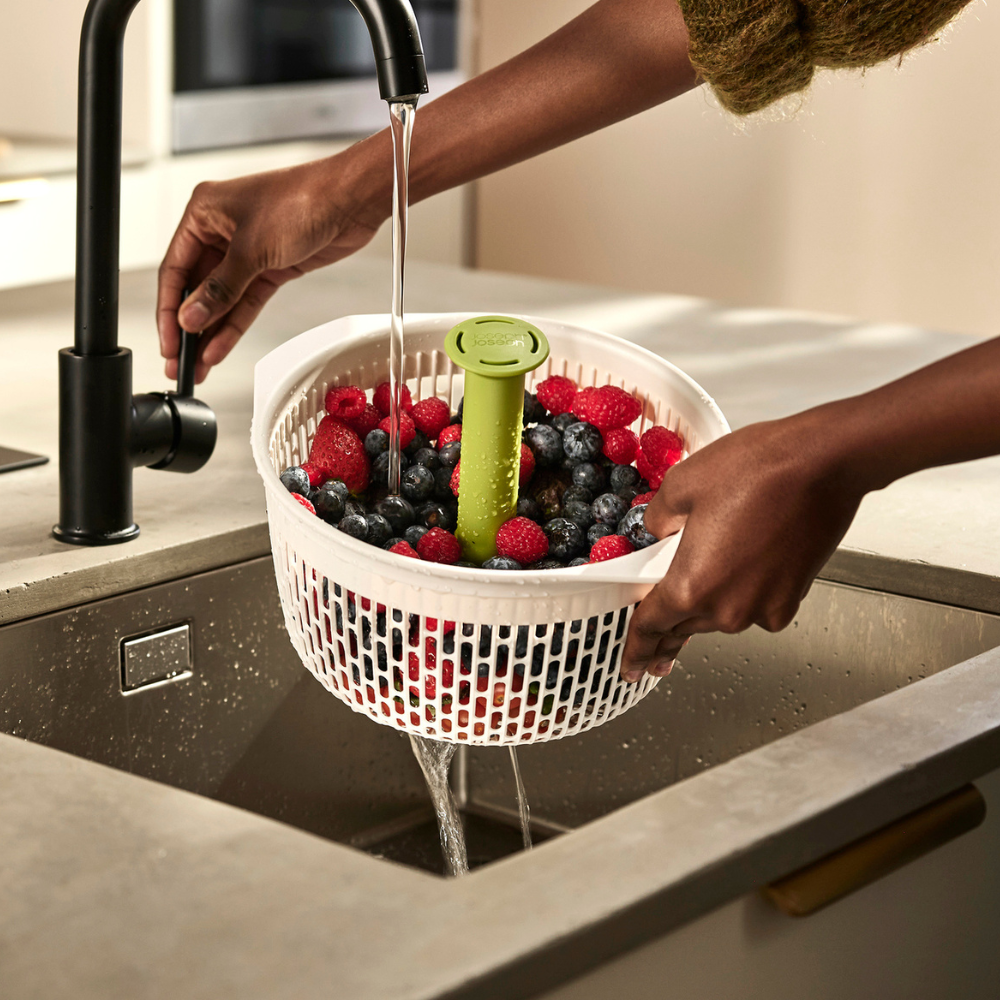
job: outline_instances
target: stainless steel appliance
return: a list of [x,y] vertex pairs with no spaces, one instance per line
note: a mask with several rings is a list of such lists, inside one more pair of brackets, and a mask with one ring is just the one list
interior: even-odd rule
[[[177,152],[304,138],[369,134],[388,124],[387,111],[374,84],[375,68],[371,42],[363,20],[349,0],[174,0],[174,78],[172,147]],[[459,83],[459,27],[461,0],[411,0],[424,48],[431,98]]]

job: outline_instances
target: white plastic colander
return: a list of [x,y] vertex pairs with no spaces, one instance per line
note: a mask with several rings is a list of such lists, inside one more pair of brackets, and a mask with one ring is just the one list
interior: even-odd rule
[[[516,573],[432,564],[396,555],[354,539],[307,512],[281,485],[279,473],[305,460],[331,386],[352,384],[370,390],[388,378],[389,317],[365,315],[337,319],[300,335],[268,354],[256,365],[252,449],[265,489],[275,573],[288,633],[304,664],[331,693],[377,722],[426,737],[474,745],[540,742],[575,734],[610,720],[641,700],[658,681],[648,675],[633,685],[621,681],[617,665],[634,605],[664,576],[676,548],[677,536],[617,559],[575,568]],[[528,388],[552,374],[568,375],[581,386],[613,384],[635,393],[645,404],[634,431],[659,423],[681,434],[690,452],[728,432],[728,423],[712,399],[690,377],[651,352],[613,336],[547,319],[521,317],[544,331],[551,348],[550,359],[527,378]],[[456,409],[463,392],[463,375],[442,350],[446,332],[471,314],[408,315],[405,333],[404,377],[414,400],[437,394]]]

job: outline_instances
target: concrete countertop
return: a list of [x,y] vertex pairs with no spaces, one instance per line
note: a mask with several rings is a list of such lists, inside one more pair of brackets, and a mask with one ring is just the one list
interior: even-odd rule
[[[0,965],[6,990],[19,996],[243,998],[307,997],[396,998],[528,996],[691,918],[953,788],[956,774],[980,775],[1000,763],[1000,652],[993,652],[796,733],[664,790],[537,849],[451,882],[392,865],[247,813],[9,737],[0,737],[0,896]],[[263,501],[247,443],[253,362],[277,341],[341,314],[384,311],[388,282],[382,262],[352,261],[313,275],[278,294],[252,333],[202,389],[223,426],[218,453],[204,470],[188,478],[141,470],[136,476],[136,517],[144,533],[131,545],[89,550],[62,546],[48,535],[57,511],[55,464],[0,476],[0,621],[9,622],[266,553]],[[557,317],[627,336],[663,354],[703,384],[736,426],[867,388],[972,343],[972,338],[829,318],[726,309],[696,299],[650,296],[414,264],[407,279],[409,311],[505,311]],[[993,459],[913,476],[868,499],[825,577],[998,611],[995,503],[1000,461]],[[55,352],[72,341],[72,291],[68,285],[0,293],[0,443],[56,455]],[[123,275],[121,341],[135,351],[137,390],[164,385],[152,328],[153,275]]]

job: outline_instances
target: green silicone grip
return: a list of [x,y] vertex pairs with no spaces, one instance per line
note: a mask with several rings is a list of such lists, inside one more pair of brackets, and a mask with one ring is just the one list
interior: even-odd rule
[[505,521],[515,516],[518,492],[525,373],[541,365],[549,355],[549,344],[541,331],[527,322],[507,317],[492,316],[473,318],[455,326],[445,338],[445,349],[451,359],[465,371],[458,520],[456,533],[467,559],[478,564],[496,555],[495,533]]

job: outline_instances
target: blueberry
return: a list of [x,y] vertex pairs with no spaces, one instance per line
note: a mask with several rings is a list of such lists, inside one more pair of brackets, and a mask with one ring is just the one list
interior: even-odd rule
[[593,500],[592,509],[595,521],[602,524],[615,525],[625,516],[629,508],[627,503],[619,496],[613,493],[604,493]]
[[516,510],[516,515],[527,518],[538,523],[542,523],[544,517],[542,509],[537,502],[529,497],[518,498]]
[[356,499],[351,499],[345,503],[345,516],[354,515],[365,517],[368,513],[367,508],[363,501]]
[[589,559],[585,557],[579,556],[571,560],[568,564],[569,567],[575,567],[589,564]]
[[482,568],[500,570],[522,570],[521,563],[510,557],[497,555],[487,560],[482,564]]
[[461,454],[461,441],[453,441],[445,444],[439,451],[438,455],[441,465],[451,468],[459,461]]
[[584,546],[584,534],[580,527],[571,520],[564,517],[557,517],[543,525],[543,529],[549,540],[549,556],[564,563],[580,553]]
[[323,487],[337,493],[345,503],[352,498],[348,487],[341,479],[337,478],[326,482]]
[[405,539],[398,536],[392,536],[383,544],[382,548],[386,550],[390,550],[394,545],[399,543],[405,540]]
[[594,499],[594,494],[584,486],[573,485],[566,488],[562,496],[561,501],[564,506],[569,503],[574,502],[584,503],[589,505]]
[[561,499],[563,491],[559,483],[551,483],[535,493],[534,498],[543,512],[543,522],[561,515],[562,508]]
[[459,401],[456,413],[450,422],[453,424],[461,424],[463,419],[464,399],[464,395],[463,398]]
[[608,524],[599,522],[594,524],[588,529],[586,538],[588,547],[592,547],[599,539],[616,533],[615,526]]
[[387,432],[379,428],[375,428],[369,432],[365,439],[364,444],[365,450],[369,457],[373,460],[383,453],[387,451],[389,447],[389,436]]
[[279,477],[282,484],[289,492],[307,496],[311,488],[308,475],[305,470],[298,466],[293,466],[283,471]]
[[420,524],[414,524],[405,530],[403,538],[408,543],[415,549],[419,541],[429,529],[425,526]]
[[388,539],[394,535],[393,530],[388,521],[382,516],[376,513],[371,513],[366,516],[368,527],[367,542],[378,547],[382,547]]
[[368,531],[368,524],[367,520],[363,515],[355,514],[349,514],[342,518],[338,525],[338,529],[359,540],[364,541],[367,539]]
[[457,524],[457,505],[430,502],[419,507],[416,513],[418,521],[427,528],[439,527],[447,531],[453,532]]
[[567,457],[579,462],[590,463],[600,455],[603,448],[603,437],[599,429],[592,424],[585,422],[578,422],[568,426],[563,435],[563,448]]
[[408,467],[402,474],[400,484],[400,491],[403,497],[415,505],[428,500],[434,495],[435,487],[435,481],[434,472],[420,464]]
[[546,408],[540,403],[535,395],[525,390],[524,394],[523,415],[523,424],[525,425],[539,422],[544,419],[547,413]]
[[645,529],[644,520],[644,515],[648,505],[642,504],[630,509],[618,525],[618,534],[625,536],[637,549],[646,547],[655,543],[658,539]]
[[324,520],[331,524],[336,524],[345,514],[345,502],[339,491],[333,488],[334,484],[328,483],[316,490],[312,498],[313,503],[318,515]]
[[419,430],[416,430],[414,437],[404,450],[404,453],[412,458],[420,451],[430,446],[430,442],[426,435]]
[[414,453],[412,461],[414,465],[420,465],[431,470],[432,472],[441,467],[441,462],[437,451],[431,447],[425,447]]
[[467,560],[460,560],[453,565],[461,567],[468,568],[481,568],[475,563],[471,561]]
[[391,526],[393,534],[403,535],[406,529],[414,523],[415,515],[413,507],[405,498],[389,496],[379,502],[375,508],[375,512],[385,518]]
[[631,507],[632,502],[636,497],[640,495],[638,489],[635,487],[629,486],[631,487],[624,487],[615,494],[617,496],[624,502],[627,508]]
[[[384,486],[388,484],[389,452],[383,452],[372,462],[371,479],[372,484],[377,486],[380,485]],[[408,458],[405,454],[401,454],[400,459],[400,466],[401,470],[406,468],[409,464]]]
[[590,491],[592,497],[601,493],[607,480],[604,470],[600,467],[592,463],[582,463],[574,467],[572,474],[573,485],[582,487]]
[[564,456],[563,451],[563,440],[560,434],[552,427],[541,423],[528,429],[524,435],[524,439],[533,453],[538,466],[556,466],[560,464]]
[[572,501],[563,504],[563,517],[575,523],[583,532],[587,531],[594,522],[594,518],[591,505],[588,503],[577,501]]
[[612,492],[618,493],[623,489],[629,487],[635,487],[638,483],[641,477],[638,471],[635,467],[628,465],[615,465],[610,469],[609,480],[609,484]]
[[436,500],[444,502],[453,501],[455,496],[451,489],[450,480],[454,470],[446,465],[434,472],[435,482],[435,491],[434,495]]
[[532,570],[537,570],[558,569],[565,568],[564,564],[561,560],[550,555],[530,565],[528,568]]
[[564,433],[566,429],[579,419],[573,414],[568,412],[554,417],[552,421],[552,427],[560,433]]

